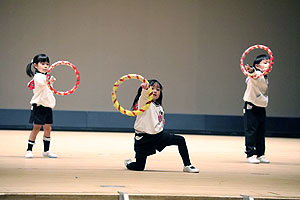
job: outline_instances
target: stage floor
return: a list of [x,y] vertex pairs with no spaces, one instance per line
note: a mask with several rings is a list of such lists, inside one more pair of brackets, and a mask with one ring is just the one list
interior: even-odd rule
[[257,198],[288,199],[300,199],[300,139],[272,138],[266,138],[266,157],[271,160],[271,164],[249,164],[245,162],[244,145],[244,137],[189,135],[183,135],[186,139],[192,163],[201,171],[197,174],[182,173],[182,162],[177,149],[175,146],[168,147],[161,152],[148,157],[145,172],[128,171],[123,164],[124,159],[134,158],[133,141],[133,133],[79,132],[64,132],[52,131],[51,152],[58,154],[59,159],[42,158],[43,143],[42,138],[42,131],[38,136],[33,152],[35,157],[31,159],[24,158],[30,131],[14,131],[0,130],[0,195],[11,194],[85,194],[117,195],[119,190],[132,195],[191,196],[212,197],[233,197],[238,198],[242,195],[247,195]]

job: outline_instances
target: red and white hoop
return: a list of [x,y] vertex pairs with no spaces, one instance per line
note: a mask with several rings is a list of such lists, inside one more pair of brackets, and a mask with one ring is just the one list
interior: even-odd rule
[[[58,61],[54,63],[49,67],[49,68],[46,75],[46,81],[49,88],[53,93],[59,95],[63,96],[72,94],[78,87],[80,83],[80,75],[78,69],[73,64],[68,61]],[[58,91],[53,88],[51,84],[49,79],[51,71],[56,67],[60,65],[65,65],[70,67],[75,71],[76,77],[76,82],[73,88],[65,92]]]
[[[274,63],[274,58],[271,49],[269,47],[262,45],[255,45],[248,48],[248,49],[244,51],[240,60],[240,67],[242,71],[247,77],[254,78],[259,78],[259,77],[267,75],[271,70]],[[244,62],[245,56],[251,51],[258,48],[266,51],[270,57],[270,62],[266,70],[262,73],[258,75],[257,74],[253,74],[253,75],[247,72],[246,68],[245,70]]]

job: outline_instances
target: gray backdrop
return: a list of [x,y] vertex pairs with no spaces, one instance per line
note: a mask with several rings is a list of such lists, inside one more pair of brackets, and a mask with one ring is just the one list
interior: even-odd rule
[[[111,102],[112,84],[124,74],[133,73],[141,74],[149,79],[156,78],[164,85],[164,93],[163,105],[167,113],[234,115],[241,115],[243,103],[242,97],[245,89],[245,78],[239,67],[239,59],[244,50],[255,44],[264,44],[272,49],[275,59],[275,64],[270,75],[269,105],[267,111],[268,116],[300,117],[299,70],[300,18],[300,1],[294,0],[146,0],[0,0],[0,57],[1,63],[0,86],[0,108],[9,109],[30,109],[29,103],[32,93],[26,85],[30,79],[25,73],[25,68],[35,54],[46,53],[50,58],[52,63],[58,60],[69,60],[77,66],[81,75],[81,84],[74,94],[63,97],[56,96],[57,102],[56,110],[115,111]],[[53,70],[57,80],[55,84],[56,89],[65,90],[70,89],[75,81],[73,71],[64,66]],[[128,81],[118,89],[118,98],[123,106],[129,108],[137,89],[138,81]],[[247,57],[247,61],[252,63],[254,55],[264,51],[255,51]]]

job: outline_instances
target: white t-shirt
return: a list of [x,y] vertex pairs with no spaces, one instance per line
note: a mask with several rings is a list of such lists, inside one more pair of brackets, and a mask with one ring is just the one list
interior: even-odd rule
[[[137,115],[136,120],[134,126],[136,133],[156,134],[162,131],[163,131],[164,125],[164,111],[161,105],[158,105],[153,102],[152,102],[147,110],[143,113],[139,115]],[[143,89],[140,97],[138,103],[138,109],[142,108],[146,103],[148,99],[148,90]]]
[[36,73],[34,76],[33,81],[34,79],[34,85],[33,94],[34,94],[30,102],[30,104],[34,104],[41,105],[45,107],[55,108],[56,101],[53,93],[49,88],[47,85],[46,80],[46,75],[42,73]]
[[[246,81],[247,87],[245,92],[244,95],[243,100],[249,102],[253,103],[255,106],[262,107],[267,107],[268,103],[268,96],[267,92],[268,88],[268,81],[267,77],[261,76],[260,77],[256,79],[247,77]],[[258,75],[262,73],[261,71],[257,70],[256,70],[252,73],[256,73]]]

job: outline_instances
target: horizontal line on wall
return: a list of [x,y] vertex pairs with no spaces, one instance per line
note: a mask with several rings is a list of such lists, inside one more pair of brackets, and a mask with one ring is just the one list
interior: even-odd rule
[[[68,111],[54,110],[54,122],[52,126],[52,130],[67,131],[89,131],[122,132],[134,132],[133,127],[135,118],[123,115],[118,112],[106,112],[84,111]],[[188,134],[222,135],[235,135],[239,136],[244,135],[243,126],[243,116],[223,115],[182,114],[165,114],[166,123],[165,126],[165,131],[177,133]],[[300,118],[282,117],[267,117],[267,131],[266,136],[279,137],[300,137],[300,127],[299,129]],[[16,109],[0,109],[0,129],[19,130],[31,130],[33,125],[28,123],[30,114],[30,110]]]

